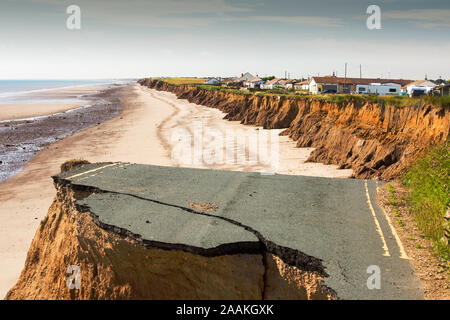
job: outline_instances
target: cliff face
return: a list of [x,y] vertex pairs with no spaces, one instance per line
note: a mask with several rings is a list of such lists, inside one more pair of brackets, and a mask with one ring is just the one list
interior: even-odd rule
[[315,148],[307,161],[338,165],[342,168],[350,168],[354,170],[354,178],[380,178],[389,180],[399,175],[418,155],[432,144],[441,144],[447,140],[450,126],[450,113],[448,109],[428,105],[404,107],[387,106],[369,102],[345,102],[339,103],[319,101],[314,99],[293,99],[284,97],[247,95],[216,90],[207,90],[192,86],[175,86],[156,80],[146,79],[139,82],[140,84],[154,89],[172,92],[179,98],[188,100],[189,102],[219,109],[227,114],[225,119],[242,121],[241,123],[261,126],[267,129],[275,129],[286,128],[282,135],[288,135],[297,142],[297,147],[311,147]]

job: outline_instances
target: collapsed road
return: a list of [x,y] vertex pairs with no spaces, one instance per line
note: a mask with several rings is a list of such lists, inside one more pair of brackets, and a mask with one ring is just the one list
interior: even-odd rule
[[[421,299],[423,295],[420,284],[396,234],[388,219],[376,203],[377,181],[308,177],[154,166],[123,163],[97,163],[53,176],[58,195],[36,235],[28,255],[26,264],[19,281],[5,298],[64,298],[66,293],[64,273],[68,264],[82,264],[82,283],[78,298],[144,298],[174,299],[179,298],[206,299]],[[48,241],[63,248],[67,235],[57,236],[66,220],[71,223],[64,232],[75,235],[68,248],[75,242],[77,247],[55,256]],[[84,222],[74,216],[87,214],[97,229],[90,233],[79,231]],[[49,258],[61,265],[48,273]],[[72,211],[72,218],[67,220],[62,216]],[[72,196],[65,194],[60,190],[71,190]],[[54,279],[61,276],[58,289]],[[39,288],[33,292],[33,280]],[[48,280],[48,292],[42,289]],[[48,277],[40,276],[44,270]]]

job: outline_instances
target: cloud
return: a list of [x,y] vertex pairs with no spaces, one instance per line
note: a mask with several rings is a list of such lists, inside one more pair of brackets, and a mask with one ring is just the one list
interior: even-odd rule
[[405,20],[410,22],[421,27],[427,28],[450,27],[450,9],[412,9],[410,10],[394,10],[390,11],[382,12],[382,19]]
[[251,16],[245,19],[247,20],[254,21],[271,22],[298,25],[320,26],[323,27],[333,27],[342,26],[343,24],[342,19],[320,16]]
[[[255,15],[253,10],[258,3],[249,4],[244,2],[239,6],[230,3],[225,0],[140,0],[117,0],[101,1],[79,0],[75,2],[81,9],[82,17],[101,22],[114,25],[123,25],[139,27],[176,28],[175,29],[192,27],[197,28],[203,28],[216,23],[250,22],[262,22],[306,26],[337,27],[343,25],[342,19],[324,16],[303,16]],[[14,0],[16,1],[40,3],[47,6],[61,7],[58,12],[65,14],[65,7],[73,3],[73,0]]]

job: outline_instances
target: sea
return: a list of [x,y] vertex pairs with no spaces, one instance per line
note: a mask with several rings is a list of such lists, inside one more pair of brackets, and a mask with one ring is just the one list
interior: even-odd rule
[[32,95],[29,93],[33,93],[51,91],[55,89],[60,89],[73,88],[87,86],[107,85],[114,84],[123,84],[132,80],[118,79],[90,79],[88,80],[0,80],[0,105],[9,104],[52,104],[69,103],[73,104],[82,102],[81,98],[70,96],[57,99],[54,97],[47,97],[44,95]]
[[117,80],[110,79],[106,80],[0,80],[0,113],[3,105],[17,105],[18,109],[22,104],[79,104],[83,106],[67,111],[48,115],[32,117],[24,119],[6,120],[0,120],[0,183],[8,178],[13,176],[22,170],[28,161],[41,150],[53,143],[77,132],[113,118],[120,112],[120,104],[110,103],[102,98],[92,97],[92,92],[85,95],[81,94],[77,89],[66,94],[55,94],[53,90],[90,86],[102,88],[107,88],[132,82],[132,80]]

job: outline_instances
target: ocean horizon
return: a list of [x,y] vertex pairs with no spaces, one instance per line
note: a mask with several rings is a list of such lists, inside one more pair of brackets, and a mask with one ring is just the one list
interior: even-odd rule
[[73,88],[83,86],[88,86],[105,85],[117,83],[123,83],[126,79],[88,79],[84,80],[80,79],[75,80],[67,79],[56,80],[38,79],[8,80],[4,79],[0,81],[0,104],[31,103],[72,103],[79,102],[78,99],[74,99],[59,101],[52,99],[42,99],[42,97],[34,97],[30,95],[32,93],[49,91],[57,89]]

